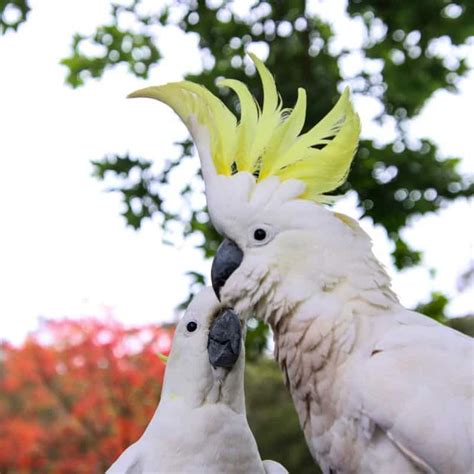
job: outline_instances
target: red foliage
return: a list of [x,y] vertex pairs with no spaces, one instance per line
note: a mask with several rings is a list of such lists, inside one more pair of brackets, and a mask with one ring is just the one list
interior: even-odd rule
[[174,329],[149,326],[126,328],[116,322],[86,319],[76,320],[48,321],[19,348],[5,342],[0,344],[0,468],[2,474],[35,472],[60,474],[103,473],[124,449],[139,438],[152,415],[159,400],[165,366],[156,353],[168,354]]

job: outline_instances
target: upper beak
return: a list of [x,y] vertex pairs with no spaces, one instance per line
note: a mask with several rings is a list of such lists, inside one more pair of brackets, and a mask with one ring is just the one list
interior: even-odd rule
[[236,243],[226,238],[220,245],[214,258],[211,269],[211,276],[212,286],[217,297],[220,301],[220,290],[225,284],[227,280],[231,275],[240,265],[243,259],[243,253]]
[[208,347],[209,361],[214,368],[218,367],[222,367],[230,370],[239,358],[241,347],[242,331],[239,318],[233,310],[229,309],[222,309],[212,324],[209,332]]

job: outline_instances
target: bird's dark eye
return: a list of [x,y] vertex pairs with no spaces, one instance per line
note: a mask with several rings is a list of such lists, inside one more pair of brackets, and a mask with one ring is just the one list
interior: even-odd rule
[[197,328],[197,323],[195,321],[191,321],[187,323],[186,328],[188,332],[194,332]]
[[254,236],[255,240],[259,241],[263,241],[266,238],[267,234],[265,230],[260,228],[259,228],[254,231]]

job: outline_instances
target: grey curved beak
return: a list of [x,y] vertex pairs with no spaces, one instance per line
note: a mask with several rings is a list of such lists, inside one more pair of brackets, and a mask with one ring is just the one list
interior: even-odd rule
[[222,367],[230,370],[235,364],[239,357],[241,349],[242,331],[240,321],[238,315],[231,309],[224,309],[219,312],[217,317],[213,322],[210,328],[208,340],[208,347],[209,361],[214,368],[218,367]]
[[227,280],[240,265],[243,259],[243,253],[236,243],[226,238],[220,245],[214,258],[211,269],[211,278],[212,286],[217,297],[220,301],[220,290],[225,284]]

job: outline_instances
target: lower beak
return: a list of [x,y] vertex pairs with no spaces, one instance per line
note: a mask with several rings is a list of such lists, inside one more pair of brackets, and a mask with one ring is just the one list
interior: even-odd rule
[[219,247],[214,258],[211,269],[211,276],[212,286],[217,297],[220,301],[220,290],[225,284],[227,280],[240,265],[243,259],[243,253],[236,243],[226,238]]
[[242,331],[239,318],[233,310],[229,309],[225,309],[220,311],[217,317],[212,324],[209,332],[208,347],[209,361],[214,368],[219,367],[225,368],[229,370],[234,366],[239,357],[241,349]]

